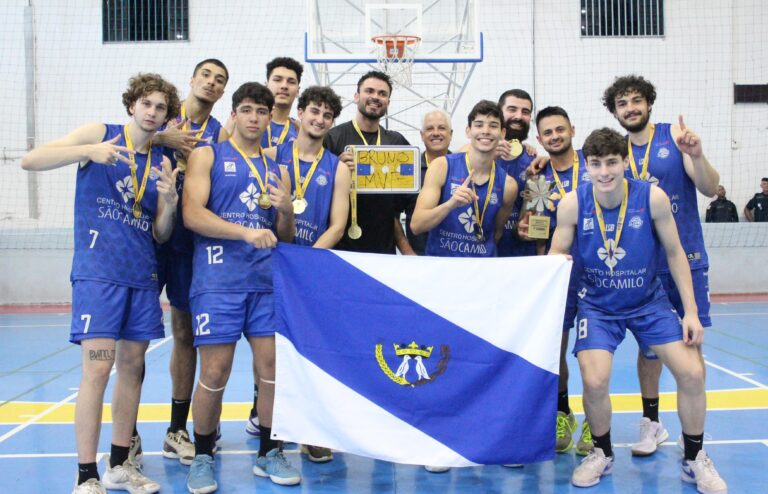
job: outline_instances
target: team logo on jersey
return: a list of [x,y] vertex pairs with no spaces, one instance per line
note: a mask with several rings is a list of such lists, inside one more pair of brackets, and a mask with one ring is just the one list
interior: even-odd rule
[[[392,381],[402,386],[409,386],[414,387],[434,382],[447,368],[451,348],[447,345],[440,345],[440,358],[430,373],[425,364],[432,356],[434,346],[418,345],[415,341],[408,345],[402,344],[393,344],[394,356],[401,360],[397,370],[393,372],[388,363],[384,354],[384,345],[378,343],[375,347],[375,357],[383,373]],[[407,375],[415,373],[416,380],[409,381]],[[410,371],[412,363],[414,371]]]
[[611,232],[615,231],[615,224],[607,224],[606,227],[606,232]]
[[498,204],[498,197],[497,193],[493,192],[490,197],[489,202],[491,205],[495,205]]
[[621,247],[616,247],[615,240],[610,238],[608,241],[609,247],[607,251],[603,245],[597,250],[597,254],[600,260],[604,261],[604,262],[611,270],[617,265],[618,261],[624,258],[627,252]]
[[242,192],[239,196],[240,201],[245,204],[249,211],[254,211],[257,205],[260,196],[260,192],[253,183],[250,183],[244,192]]
[[669,149],[666,147],[660,147],[657,153],[657,157],[661,159],[664,159],[668,157],[670,153]]
[[585,231],[593,230],[594,228],[594,219],[590,217],[591,218],[583,218],[583,223],[582,230]]
[[631,228],[637,229],[641,228],[643,224],[643,219],[639,216],[633,216],[630,220],[628,224]]
[[327,185],[328,183],[328,179],[325,175],[321,174],[316,177],[315,181],[319,186],[323,187]]
[[583,287],[576,295],[583,300],[587,293],[587,288],[585,287]]
[[460,184],[452,183],[450,185],[450,191],[452,196],[455,191],[455,190],[459,188],[460,186]]
[[236,173],[236,163],[233,161],[225,161],[224,164],[224,172],[227,173]]
[[461,223],[467,233],[473,233],[475,230],[474,226],[476,222],[474,215],[473,207],[469,207],[466,211],[460,213],[458,218],[460,223]]
[[131,198],[132,200],[135,196],[132,180],[130,175],[125,177],[125,178],[116,182],[117,191],[121,194],[123,201],[127,203]]

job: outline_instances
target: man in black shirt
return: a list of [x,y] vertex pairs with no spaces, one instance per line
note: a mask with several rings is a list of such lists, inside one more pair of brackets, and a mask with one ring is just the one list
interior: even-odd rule
[[745,218],[750,222],[768,222],[768,176],[761,179],[761,186],[762,192],[755,194],[753,198],[748,202],[744,210]]
[[710,223],[738,222],[738,215],[736,205],[726,198],[726,189],[720,184],[717,189],[717,198],[711,202],[706,211],[705,222]]
[[[360,78],[354,98],[358,111],[353,120],[337,126],[326,135],[324,146],[333,153],[339,155],[341,161],[352,163],[351,153],[345,153],[345,147],[349,145],[409,145],[408,141],[400,133],[382,128],[379,120],[386,115],[392,90],[391,80],[387,74],[377,71],[370,71]],[[348,229],[351,223],[351,212],[342,238],[335,248],[350,251],[394,254],[396,245],[404,254],[412,252],[399,221],[399,216],[408,204],[409,194],[358,194],[357,203],[357,221],[362,231],[362,236],[357,239],[349,238]]]
[[[437,109],[431,111],[424,115],[420,133],[425,149],[421,156],[421,183],[423,187],[427,166],[435,159],[450,154],[449,147],[453,133],[450,116],[445,111]],[[416,235],[410,230],[410,223],[418,196],[414,195],[406,210],[406,236],[414,254],[419,255],[424,255],[428,233]]]

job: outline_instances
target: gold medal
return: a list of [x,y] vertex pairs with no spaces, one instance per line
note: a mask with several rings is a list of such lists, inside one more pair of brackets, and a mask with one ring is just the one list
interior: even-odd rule
[[306,209],[308,204],[305,198],[298,199],[298,198],[292,202],[293,208],[295,214],[302,214]]
[[485,239],[484,234],[484,232],[481,225],[475,223],[474,227],[475,235],[477,240],[482,243]]
[[265,209],[269,209],[272,205],[271,201],[268,195],[264,193],[261,193],[258,199],[258,204],[260,208]]
[[515,159],[521,155],[523,151],[523,146],[518,139],[514,139],[509,141],[510,147],[510,155],[512,159]]
[[347,232],[349,237],[352,239],[359,239],[362,235],[362,229],[356,224],[352,224],[349,228]]
[[136,219],[140,219],[142,215],[142,208],[139,202],[134,202],[132,209],[133,214]]

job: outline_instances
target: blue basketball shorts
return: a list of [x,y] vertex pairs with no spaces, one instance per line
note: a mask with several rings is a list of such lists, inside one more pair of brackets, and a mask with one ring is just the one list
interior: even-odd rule
[[276,329],[273,296],[272,292],[205,292],[191,297],[192,319],[195,346],[205,345],[234,343],[238,341],[242,335],[246,337],[273,336]]
[[86,280],[74,280],[73,287],[72,317],[70,336],[70,342],[77,343],[85,339],[106,338],[117,340],[146,341],[164,337],[164,328],[162,311],[159,301],[159,292],[155,289],[139,289],[107,282]]
[[158,250],[158,272],[159,288],[161,292],[164,286],[165,286],[167,296],[171,306],[186,312],[191,312],[189,295],[192,279],[192,275],[193,257],[192,253],[179,252],[169,247],[163,247]]

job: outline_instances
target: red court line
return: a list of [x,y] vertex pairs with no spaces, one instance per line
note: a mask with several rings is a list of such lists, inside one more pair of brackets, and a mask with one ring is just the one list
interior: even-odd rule
[[768,293],[747,293],[743,294],[711,294],[711,302],[716,303],[739,302],[768,302]]

